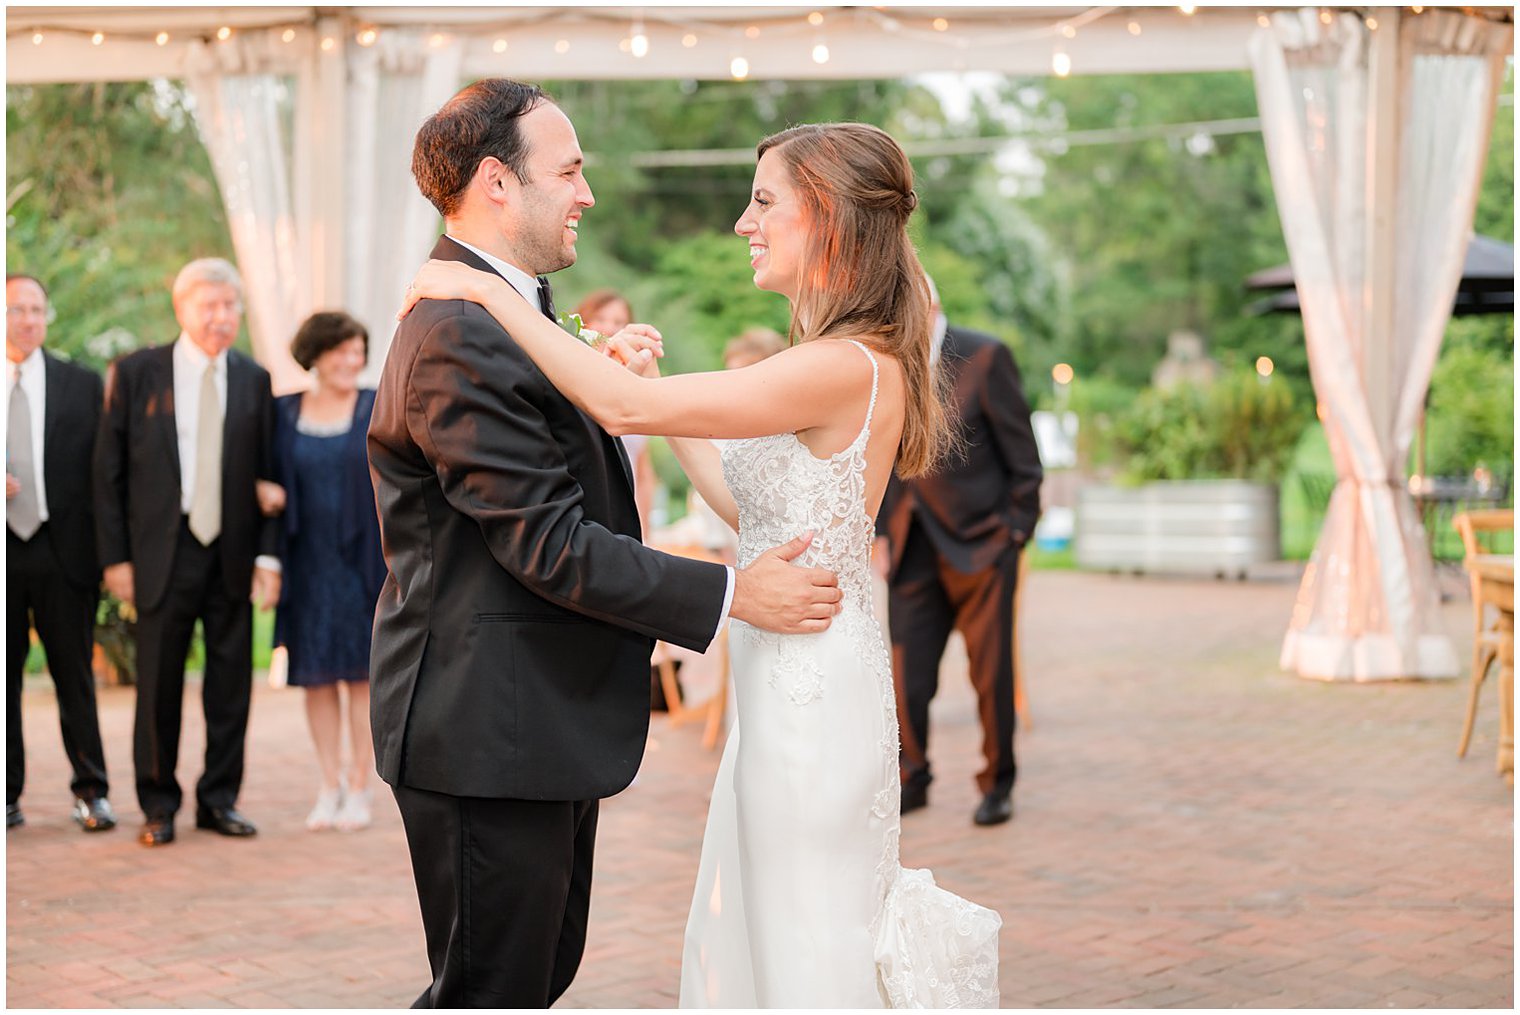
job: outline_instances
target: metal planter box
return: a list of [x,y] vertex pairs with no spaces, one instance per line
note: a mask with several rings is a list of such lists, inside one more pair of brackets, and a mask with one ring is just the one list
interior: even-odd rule
[[1075,549],[1076,563],[1083,569],[1244,577],[1249,566],[1280,559],[1279,495],[1277,486],[1236,480],[1160,481],[1134,488],[1088,485],[1078,492]]

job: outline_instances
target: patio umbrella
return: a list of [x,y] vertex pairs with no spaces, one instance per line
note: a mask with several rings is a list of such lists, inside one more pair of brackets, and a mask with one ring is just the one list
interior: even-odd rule
[[[1453,306],[1453,316],[1481,314],[1510,314],[1514,312],[1514,247],[1510,244],[1484,235],[1474,235],[1470,241]],[[1291,266],[1284,264],[1254,273],[1246,279],[1245,286],[1251,290],[1281,290],[1253,304],[1248,311],[1254,314],[1279,313],[1300,314],[1300,305]]]

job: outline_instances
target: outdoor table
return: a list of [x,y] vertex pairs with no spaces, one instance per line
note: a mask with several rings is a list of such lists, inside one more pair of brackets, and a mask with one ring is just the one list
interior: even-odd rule
[[1484,598],[1499,608],[1498,629],[1502,635],[1499,678],[1501,725],[1497,764],[1498,771],[1512,782],[1514,769],[1514,699],[1513,695],[1514,657],[1513,647],[1514,615],[1513,598],[1514,554],[1479,554],[1468,558],[1466,565],[1480,580]]

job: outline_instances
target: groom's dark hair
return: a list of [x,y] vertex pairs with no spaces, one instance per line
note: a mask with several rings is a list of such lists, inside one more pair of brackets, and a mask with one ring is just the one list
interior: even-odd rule
[[444,217],[454,214],[482,159],[496,157],[524,183],[528,182],[527,163],[530,148],[519,127],[519,118],[542,103],[554,100],[537,85],[501,78],[487,78],[474,83],[461,90],[423,124],[415,138],[412,165],[413,174],[422,193]]

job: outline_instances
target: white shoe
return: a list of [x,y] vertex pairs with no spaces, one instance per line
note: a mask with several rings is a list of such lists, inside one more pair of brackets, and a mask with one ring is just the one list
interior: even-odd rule
[[325,789],[320,792],[316,802],[306,819],[306,828],[311,831],[331,830],[345,803],[341,787],[329,790]]
[[368,827],[372,822],[370,789],[349,793],[344,799],[332,824],[341,831],[355,831]]

